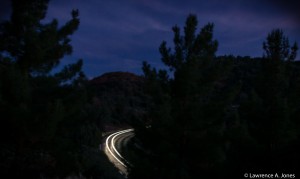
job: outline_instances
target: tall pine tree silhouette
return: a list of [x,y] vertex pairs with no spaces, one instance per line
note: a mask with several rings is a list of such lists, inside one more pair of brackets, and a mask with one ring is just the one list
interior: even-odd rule
[[88,168],[95,164],[91,156],[94,152],[92,148],[98,146],[98,141],[100,137],[99,122],[97,116],[97,111],[93,109],[89,103],[89,95],[86,88],[86,79],[82,69],[83,61],[79,60],[75,63],[64,66],[59,72],[54,73],[53,69],[59,65],[64,56],[72,53],[71,36],[79,27],[79,11],[74,9],[71,13],[71,19],[64,24],[58,24],[58,20],[54,19],[48,23],[45,19],[49,0],[12,0],[12,12],[10,20],[0,23],[0,87],[1,139],[1,172],[5,172],[10,178],[21,177],[37,178],[47,175],[54,177],[58,176],[62,177],[72,173],[82,173],[88,170],[94,173],[94,169]]

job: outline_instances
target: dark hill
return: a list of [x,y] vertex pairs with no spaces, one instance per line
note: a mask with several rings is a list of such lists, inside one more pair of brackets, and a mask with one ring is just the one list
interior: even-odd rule
[[143,91],[143,85],[144,81],[143,77],[127,72],[109,72],[111,73],[106,73],[100,76],[90,80],[90,87],[94,92],[95,96],[95,103],[103,113],[104,122],[116,125],[121,124],[130,124],[134,121],[139,120],[144,113],[146,108],[145,95]]
[[132,73],[126,72],[110,72],[102,75],[91,80],[91,84],[100,84],[114,82],[119,82],[123,83],[124,82],[135,83],[139,83],[143,81],[143,78]]
[[135,74],[127,72],[109,72],[111,73],[106,73],[102,75],[91,80],[90,83],[93,86],[97,89],[97,94],[99,94],[105,92],[109,93],[112,95],[136,95],[136,94],[141,92],[142,88],[143,81],[143,77],[135,75]]

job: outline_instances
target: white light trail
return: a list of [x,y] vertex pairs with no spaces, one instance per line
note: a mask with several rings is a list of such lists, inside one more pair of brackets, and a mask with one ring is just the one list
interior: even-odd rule
[[[106,147],[110,154],[122,165],[127,168],[127,167],[123,162],[118,159],[118,157],[116,157],[112,151],[113,150],[117,155],[125,160],[116,149],[114,143],[115,136],[116,138],[119,135],[129,132],[133,131],[133,129],[126,129],[128,130],[124,130],[122,131],[116,132],[108,136],[106,140]],[[112,149],[111,151],[109,144],[109,140],[112,137],[111,143]]]

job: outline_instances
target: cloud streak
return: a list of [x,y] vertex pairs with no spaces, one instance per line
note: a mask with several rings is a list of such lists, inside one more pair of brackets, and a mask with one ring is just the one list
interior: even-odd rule
[[182,27],[188,14],[192,13],[197,15],[199,22],[199,28],[210,22],[215,23],[215,29],[214,36],[219,42],[219,49],[217,54],[221,55],[225,54],[259,56],[262,54],[262,42],[269,32],[275,28],[282,28],[290,38],[291,42],[295,40],[300,42],[300,24],[298,23],[300,11],[298,11],[299,3],[295,0],[289,0],[277,2],[270,0],[225,0],[221,1],[217,0],[190,0],[186,1],[178,0],[122,0],[104,1],[92,0],[88,1],[80,0],[53,0],[49,4],[48,19],[57,18],[61,25],[71,18],[70,13],[72,9],[77,8],[80,10],[80,19],[81,23],[79,29],[72,37],[72,44],[74,47],[74,52],[72,56],[67,58],[74,58],[74,61],[82,57],[85,61],[85,72],[90,76],[98,75],[104,72],[125,70],[141,74],[140,65],[144,59],[145,60],[157,67],[161,67],[160,56],[158,52],[158,48],[162,40],[166,40],[171,45],[173,36],[171,28],[176,24]]

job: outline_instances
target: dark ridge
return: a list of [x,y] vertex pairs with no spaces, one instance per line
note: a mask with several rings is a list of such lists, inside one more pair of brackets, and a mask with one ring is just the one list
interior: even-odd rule
[[94,99],[94,103],[98,106],[100,110],[104,111],[104,120],[106,124],[121,125],[127,124],[132,125],[133,121],[138,118],[141,118],[145,111],[147,101],[145,99],[144,86],[143,88],[144,79],[143,77],[127,72],[111,72],[107,73],[95,78],[90,81],[90,86],[93,91],[95,95]]
[[138,83],[143,81],[143,77],[135,75],[135,74],[128,72],[108,72],[110,73],[106,73],[98,77],[93,78],[90,82],[92,84],[101,84],[109,82],[120,82],[124,81],[133,82],[138,82]]

